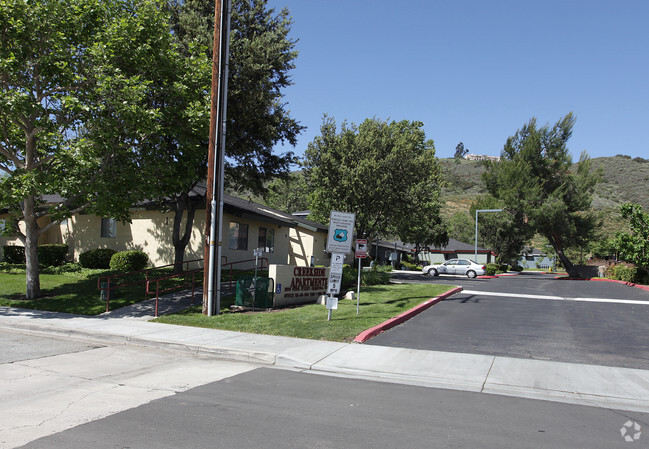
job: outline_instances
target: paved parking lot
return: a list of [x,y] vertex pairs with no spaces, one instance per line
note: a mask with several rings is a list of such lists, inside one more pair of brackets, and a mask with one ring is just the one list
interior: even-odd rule
[[649,369],[649,292],[611,282],[555,280],[553,276],[536,274],[523,274],[519,276],[471,280],[464,278],[447,277],[429,278],[413,275],[398,276],[404,281],[443,283],[463,286],[464,291],[449,298],[405,323],[370,340],[367,344],[430,350],[496,355],[503,356],[645,369]]

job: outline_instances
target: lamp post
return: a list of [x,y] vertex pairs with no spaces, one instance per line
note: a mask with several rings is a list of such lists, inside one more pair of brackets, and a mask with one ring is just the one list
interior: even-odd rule
[[503,209],[485,209],[481,210],[476,210],[475,223],[475,237],[474,258],[474,262],[478,264],[477,257],[477,253],[478,231],[478,213],[483,212],[502,212]]

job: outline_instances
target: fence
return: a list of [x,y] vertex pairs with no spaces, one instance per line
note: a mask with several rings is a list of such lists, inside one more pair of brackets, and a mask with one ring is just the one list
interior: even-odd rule
[[[112,275],[99,277],[97,283],[98,290],[100,290],[102,298],[106,299],[106,312],[109,312],[111,292],[117,289],[135,285],[147,285],[150,280],[152,275],[158,270],[166,268],[172,267],[176,264],[169,264],[162,266]],[[183,262],[184,272],[189,272],[189,265],[193,263],[203,262],[202,258]],[[148,296],[148,287],[145,288],[144,299],[146,300]],[[138,275],[142,275],[142,279],[130,280],[136,278]],[[120,278],[125,282],[119,283]],[[201,271],[203,268],[195,270],[193,271]]]

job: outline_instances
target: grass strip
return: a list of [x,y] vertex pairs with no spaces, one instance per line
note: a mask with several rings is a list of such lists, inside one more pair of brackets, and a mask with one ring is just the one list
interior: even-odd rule
[[331,321],[327,321],[327,309],[322,305],[312,304],[291,308],[260,312],[232,312],[228,309],[223,310],[221,315],[209,317],[201,314],[201,306],[195,306],[180,313],[159,317],[155,321],[163,323],[262,334],[331,341],[352,341],[356,335],[389,319],[431,298],[438,296],[454,287],[446,285],[416,284],[392,284],[361,287],[360,304],[360,314],[356,316],[356,300],[339,300],[337,311],[333,309]]

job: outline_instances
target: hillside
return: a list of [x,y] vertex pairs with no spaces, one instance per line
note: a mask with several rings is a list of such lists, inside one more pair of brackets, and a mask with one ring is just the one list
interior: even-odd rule
[[[603,223],[602,230],[604,235],[611,236],[625,225],[619,214],[619,206],[625,202],[633,202],[642,205],[645,210],[649,210],[649,160],[638,158],[633,159],[628,156],[619,155],[612,157],[593,158],[592,163],[593,168],[602,167],[602,179],[597,185],[592,204],[593,208],[601,213]],[[486,192],[481,176],[485,169],[483,163],[479,161],[469,161],[450,159],[440,159],[443,168],[446,185],[442,191],[442,198],[446,206],[443,210],[443,214],[448,217],[457,212],[468,211],[475,198]]]
[[[592,159],[593,168],[601,167],[603,171],[603,176],[596,189],[593,200],[593,208],[599,210],[610,208],[618,208],[620,204],[628,201],[640,204],[649,211],[649,160],[638,158],[632,159],[628,156],[605,157]],[[481,161],[461,161],[450,159],[440,159],[443,168],[446,185],[442,192],[442,196],[446,201],[451,203],[451,209],[458,209],[458,204],[466,204],[467,199],[470,203],[475,197],[486,193],[481,177],[485,167]]]

